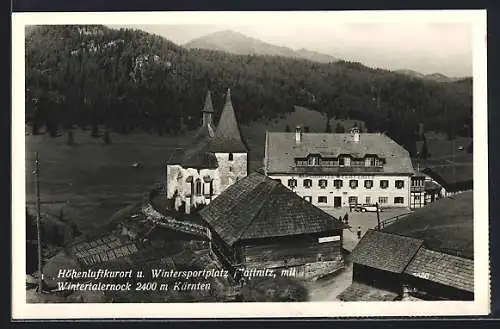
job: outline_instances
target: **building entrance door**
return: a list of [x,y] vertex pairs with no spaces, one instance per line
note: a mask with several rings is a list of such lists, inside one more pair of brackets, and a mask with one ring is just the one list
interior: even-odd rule
[[334,197],[334,207],[337,208],[341,207],[341,197],[336,197],[338,196]]

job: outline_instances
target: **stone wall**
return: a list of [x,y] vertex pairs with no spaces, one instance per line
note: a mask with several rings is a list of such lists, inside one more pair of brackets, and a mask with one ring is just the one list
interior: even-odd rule
[[[215,153],[220,167],[213,169],[206,169],[184,168],[179,165],[167,165],[166,186],[166,198],[170,200],[174,199],[174,206],[177,211],[185,203],[187,212],[201,205],[208,204],[228,187],[240,179],[247,176],[247,153],[233,153],[233,159],[229,161],[229,153]],[[191,176],[194,183],[199,178],[202,183],[202,194],[195,193],[195,185],[187,182],[187,178]],[[204,182],[204,177],[210,177],[211,183]],[[208,197],[210,188],[213,193]]]
[[219,170],[220,179],[219,184],[220,192],[224,191],[228,187],[235,182],[242,178],[246,177],[248,168],[247,153],[232,153],[233,159],[229,161],[230,153],[216,153],[215,155],[218,161],[219,166],[218,170]]

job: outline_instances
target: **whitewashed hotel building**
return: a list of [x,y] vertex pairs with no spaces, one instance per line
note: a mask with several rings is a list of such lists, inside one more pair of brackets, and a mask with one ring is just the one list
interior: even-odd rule
[[374,204],[378,202],[381,207],[410,207],[410,199],[411,177],[415,174],[408,151],[384,134],[378,133],[360,133],[356,127],[348,134],[326,133],[303,133],[298,126],[295,132],[266,132],[264,171],[267,176],[277,180],[307,200],[319,207],[346,207],[350,204]]

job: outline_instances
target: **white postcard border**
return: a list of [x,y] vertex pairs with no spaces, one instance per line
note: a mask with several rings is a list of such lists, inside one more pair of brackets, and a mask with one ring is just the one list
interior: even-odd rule
[[[287,12],[191,12],[55,13],[14,13],[12,17],[12,100],[12,261],[12,317],[19,320],[38,319],[152,318],[237,318],[260,317],[343,317],[404,316],[484,315],[489,313],[490,295],[488,221],[488,186],[487,105],[486,36],[486,10],[421,10],[417,11]],[[283,24],[292,24],[297,19],[308,20],[313,24],[319,24],[330,18],[335,21],[355,23],[366,22],[374,23],[401,22],[462,22],[473,24],[473,44],[474,172],[474,244],[475,300],[467,302],[450,301],[426,302],[316,302],[292,303],[230,303],[136,304],[27,304],[25,284],[25,171],[32,168],[25,168],[24,85],[25,70],[24,55],[24,27],[28,25],[61,24],[206,24],[220,23],[241,24],[252,21],[281,20]]]

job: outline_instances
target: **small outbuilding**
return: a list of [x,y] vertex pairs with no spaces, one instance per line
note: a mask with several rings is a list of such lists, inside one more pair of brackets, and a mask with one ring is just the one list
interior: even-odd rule
[[402,274],[408,264],[418,251],[423,242],[422,240],[383,232],[375,230],[368,230],[351,254],[351,259],[353,263],[353,270],[352,285],[339,295],[339,299],[346,301],[383,300],[394,300],[402,294]]

